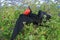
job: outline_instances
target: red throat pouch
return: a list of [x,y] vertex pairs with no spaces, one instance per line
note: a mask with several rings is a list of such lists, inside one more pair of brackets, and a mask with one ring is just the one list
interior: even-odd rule
[[24,12],[24,15],[29,15],[30,13],[30,9],[26,9]]

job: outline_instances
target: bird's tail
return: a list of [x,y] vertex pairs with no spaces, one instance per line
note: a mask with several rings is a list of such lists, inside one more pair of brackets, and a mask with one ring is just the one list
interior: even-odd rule
[[20,15],[16,22],[15,28],[14,29],[10,40],[14,40],[19,33],[20,32],[21,32],[24,26],[22,21],[22,17],[21,19],[22,15]]
[[11,38],[11,40],[14,40],[19,33],[20,32],[22,31],[24,25],[22,24],[24,23],[20,23],[16,25],[13,31]]

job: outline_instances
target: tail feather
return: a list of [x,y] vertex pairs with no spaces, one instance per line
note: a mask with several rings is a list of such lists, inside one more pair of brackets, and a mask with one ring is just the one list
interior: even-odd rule
[[10,40],[14,40],[19,33],[20,32],[22,31],[23,27],[24,27],[22,18],[20,17],[19,17],[16,22],[15,28],[14,29]]
[[20,24],[16,25],[13,31],[13,33],[11,37],[11,40],[14,40],[19,33],[20,32],[21,32],[24,26],[23,23],[18,23]]

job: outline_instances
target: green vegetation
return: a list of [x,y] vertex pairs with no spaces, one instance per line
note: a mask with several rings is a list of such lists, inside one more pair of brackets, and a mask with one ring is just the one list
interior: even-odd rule
[[[60,17],[57,16],[59,12],[58,12],[60,9],[58,9],[55,6],[57,6],[54,4],[50,6],[50,9],[49,10],[46,9],[48,8],[48,5],[44,7],[44,5],[43,5],[40,7],[41,10],[46,11],[48,13],[52,15],[52,19],[51,19],[51,22],[46,22],[46,23],[44,23],[44,26],[37,26],[36,27],[31,23],[30,26],[28,26],[26,25],[24,26],[24,30],[17,37],[16,40],[60,40]],[[16,10],[15,7],[3,7],[3,8],[0,8],[1,10],[0,10],[0,40],[9,40],[11,36],[13,30],[15,25],[15,23],[20,14],[23,13],[23,11],[26,10],[24,9],[23,8],[21,9],[20,7],[19,10]],[[34,8],[32,9],[33,10],[33,13],[37,13],[37,11],[35,11],[36,9]],[[45,25],[49,25],[47,27]],[[35,9],[34,11],[33,9]],[[53,6],[53,7],[52,7]],[[48,27],[49,26],[49,27]]]

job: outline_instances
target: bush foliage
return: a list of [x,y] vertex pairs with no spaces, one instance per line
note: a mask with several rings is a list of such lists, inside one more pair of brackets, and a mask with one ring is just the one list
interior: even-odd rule
[[[23,31],[20,34],[18,34],[18,36],[16,37],[16,40],[60,40],[60,17],[58,15],[59,12],[58,11],[59,9],[55,8],[55,4],[50,6],[51,6],[50,8],[49,11],[47,9],[48,6],[44,9],[44,6],[42,6],[40,7],[40,10],[46,11],[48,13],[52,15],[52,18],[50,22],[47,22],[43,24],[45,26],[35,26],[35,25],[33,25],[31,22],[30,26],[25,25]],[[12,33],[17,19],[21,13],[23,13],[23,12],[25,9],[23,9],[21,10],[21,8],[19,8],[19,10],[16,10],[15,7],[2,7],[2,8],[0,8],[1,10],[0,10],[0,40],[9,40],[11,36]],[[34,8],[32,9],[33,10],[33,13],[37,13],[36,9]],[[34,11],[33,9],[35,9]],[[47,24],[48,26],[46,26]],[[52,7],[53,6],[53,7]]]

